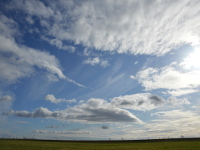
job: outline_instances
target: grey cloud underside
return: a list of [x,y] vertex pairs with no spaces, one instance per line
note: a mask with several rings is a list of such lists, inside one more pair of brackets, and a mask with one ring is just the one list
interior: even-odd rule
[[139,94],[127,95],[119,97],[114,97],[116,98],[111,99],[111,104],[118,107],[128,109],[138,110],[142,111],[151,110],[161,106],[165,104],[165,100],[163,98],[156,95],[153,95],[149,93],[137,93]]
[[92,123],[123,122],[133,122],[137,123],[142,124],[143,122],[129,111],[125,109],[143,111],[149,111],[163,106],[167,104],[173,105],[177,105],[190,104],[190,102],[186,99],[178,99],[174,97],[170,97],[166,102],[163,98],[156,95],[153,95],[149,93],[138,93],[140,94],[127,95],[113,98],[110,102],[107,102],[106,100],[94,98],[89,99],[88,101],[67,109],[59,111],[51,111],[46,108],[41,107],[36,109],[32,112],[26,111],[16,111],[4,112],[3,115],[13,115],[17,117],[38,118],[38,117],[45,118],[49,118],[59,120],[68,121]]
[[104,125],[102,125],[101,128],[104,129],[109,129],[109,127]]
[[45,35],[49,40],[51,45],[53,39],[59,40],[54,44],[61,48],[64,47],[61,42],[68,41],[72,41],[76,44],[81,44],[87,47],[92,47],[98,50],[122,53],[141,54],[145,54],[162,55],[177,47],[187,43],[192,44],[196,44],[200,35],[199,28],[200,25],[199,20],[200,4],[198,0],[184,0],[154,1],[142,0],[134,1],[130,0],[120,1],[111,0],[95,1],[89,0],[78,2],[80,1],[48,1],[48,3],[44,3],[40,1],[12,1],[16,4],[12,9],[25,11],[30,18],[35,17],[39,19],[41,26],[46,29]]
[[46,108],[41,107],[36,109],[34,112],[22,111],[18,111],[4,112],[3,115],[13,115],[17,117],[22,117],[35,118],[39,117],[44,118],[50,118],[60,120],[69,121],[88,122],[92,123],[93,122],[129,122],[142,123],[142,121],[135,116],[133,114],[126,110],[111,106],[103,100],[101,99],[89,99],[87,103],[75,106],[75,107],[60,111],[53,111],[55,112],[50,111]]

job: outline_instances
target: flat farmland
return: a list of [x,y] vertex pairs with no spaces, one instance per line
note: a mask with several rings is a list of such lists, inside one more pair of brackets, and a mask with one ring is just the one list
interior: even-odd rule
[[66,141],[36,140],[17,140],[5,139],[1,139],[0,142],[0,150],[199,150],[200,148],[200,141],[199,139],[189,140],[186,139],[182,140],[157,140],[125,141]]

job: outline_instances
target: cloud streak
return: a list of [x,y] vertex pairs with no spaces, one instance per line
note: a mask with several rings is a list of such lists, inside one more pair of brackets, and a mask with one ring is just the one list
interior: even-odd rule
[[93,134],[89,131],[61,131],[53,130],[55,131],[45,130],[36,130],[33,132],[37,133],[46,134]]
[[63,102],[72,103],[77,101],[74,99],[69,100],[63,99],[58,99],[53,96],[55,95],[49,94],[46,96],[45,95],[45,100],[49,101],[56,104]]

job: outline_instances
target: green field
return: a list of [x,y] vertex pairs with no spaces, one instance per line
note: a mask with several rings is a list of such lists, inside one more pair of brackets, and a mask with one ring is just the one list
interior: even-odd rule
[[115,142],[109,141],[90,142],[84,141],[80,142],[58,141],[50,141],[30,140],[7,140],[3,139],[1,140],[0,141],[0,150],[199,150],[200,148],[200,141],[198,140],[189,140],[161,141],[146,141],[142,142],[132,141],[125,142],[121,141]]

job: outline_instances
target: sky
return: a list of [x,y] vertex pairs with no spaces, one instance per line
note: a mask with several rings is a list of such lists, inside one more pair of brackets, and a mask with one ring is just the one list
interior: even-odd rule
[[99,1],[85,0],[59,0],[55,1],[49,0],[5,0],[0,0],[0,7],[0,134],[0,138],[24,138],[47,139],[76,140],[105,140],[138,139],[157,138],[200,137],[200,132],[200,44],[200,1],[196,0],[106,0]]

